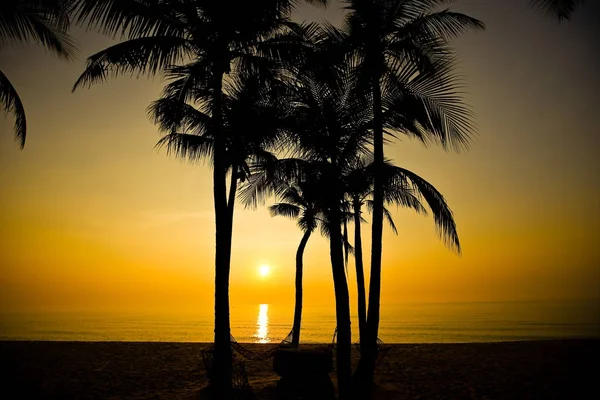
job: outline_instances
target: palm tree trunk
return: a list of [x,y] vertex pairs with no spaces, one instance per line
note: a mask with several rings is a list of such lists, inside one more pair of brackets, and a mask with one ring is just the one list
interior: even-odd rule
[[299,345],[302,313],[303,291],[302,285],[303,281],[303,254],[307,243],[310,237],[312,232],[311,230],[307,230],[304,234],[297,250],[296,257],[295,295],[295,305],[292,336],[292,345],[297,346]]
[[232,360],[230,334],[229,295],[229,283],[231,248],[232,220],[228,211],[226,184],[226,176],[225,143],[222,133],[222,84],[223,72],[215,73],[214,90],[214,101],[212,115],[214,146],[213,188],[216,230],[215,265],[215,322],[213,368],[210,385],[219,396],[227,399],[231,397]]
[[381,272],[383,225],[383,191],[382,170],[384,163],[383,136],[383,122],[381,104],[381,90],[378,78],[373,80],[372,88],[373,94],[373,111],[374,133],[373,143],[374,147],[374,159],[373,163],[374,171],[373,206],[372,233],[371,270],[370,275],[367,326],[364,349],[355,375],[361,388],[361,396],[365,397],[370,395],[370,388],[374,383],[374,372],[378,349],[377,342],[380,314]]
[[366,301],[365,284],[363,260],[361,230],[361,206],[359,201],[354,201],[354,214],[355,236],[355,259],[357,283],[358,301],[357,310],[358,308],[359,337],[361,349],[361,353],[364,351],[367,319],[366,316]]
[[331,225],[330,246],[330,253],[332,268],[336,305],[337,341],[336,347],[337,369],[339,399],[344,400],[349,399],[351,395],[351,330],[350,311],[349,292],[345,273],[342,236],[340,227],[341,221],[341,215],[339,202],[334,201],[330,211],[329,220]]

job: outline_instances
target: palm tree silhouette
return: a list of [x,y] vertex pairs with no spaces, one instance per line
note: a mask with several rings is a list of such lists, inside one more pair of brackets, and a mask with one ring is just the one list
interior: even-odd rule
[[345,271],[344,250],[344,240],[341,229],[344,220],[343,211],[344,190],[340,177],[344,176],[357,154],[366,154],[368,150],[368,139],[364,134],[369,118],[370,110],[366,106],[367,100],[356,93],[350,77],[351,71],[349,68],[340,81],[322,80],[310,72],[300,77],[301,83],[296,97],[295,130],[302,158],[310,161],[310,175],[316,175],[315,181],[319,183],[323,197],[324,211],[327,223],[324,225],[329,237],[330,253],[336,303],[337,345],[337,366],[339,397],[344,400],[351,396],[350,388],[351,366],[350,362],[351,336],[349,305],[349,294]]
[[295,303],[292,334],[292,345],[299,346],[301,325],[303,297],[303,255],[308,241],[311,235],[318,225],[323,222],[322,207],[320,197],[317,193],[318,188],[308,182],[298,182],[297,184],[289,185],[279,197],[281,201],[269,207],[269,210],[272,216],[283,216],[288,218],[297,219],[298,227],[302,230],[303,234],[296,253],[295,296]]
[[[181,99],[205,100],[210,108],[210,122],[208,127],[212,141],[213,191],[215,218],[215,315],[214,362],[210,385],[222,395],[228,397],[231,393],[231,354],[229,308],[229,284],[233,215],[227,199],[227,173],[231,166],[228,160],[224,115],[224,78],[241,71],[268,70],[279,66],[280,62],[271,62],[294,53],[290,40],[281,34],[293,28],[289,16],[296,0],[263,0],[257,1],[235,0],[217,1],[195,0],[184,1],[176,0],[77,0],[74,14],[78,23],[86,23],[108,34],[120,34],[124,41],[90,56],[85,70],[74,85],[74,89],[106,80],[109,75],[130,74],[154,75],[163,72],[168,66],[185,64],[188,76],[170,89]],[[199,92],[204,95],[194,98]],[[326,3],[322,0],[314,3]]]
[[[353,170],[344,178],[345,190],[349,207],[354,224],[354,254],[357,284],[357,308],[359,332],[359,341],[361,348],[361,352],[364,351],[367,318],[366,317],[366,291],[364,273],[364,267],[362,247],[362,242],[361,223],[366,221],[362,218],[362,208],[366,203],[371,212],[373,204],[371,198],[373,187],[373,178],[371,172],[372,168],[368,168],[373,164],[371,158],[362,157],[358,157]],[[417,198],[405,188],[401,188],[396,198],[405,205],[415,209],[418,213],[425,211]],[[397,235],[397,230],[389,211],[384,205],[384,215],[393,231]],[[386,185],[386,195],[392,189]]]
[[418,0],[345,0],[349,12],[346,19],[344,30],[339,31],[340,40],[357,60],[356,74],[363,88],[372,96],[374,175],[371,268],[365,352],[361,354],[361,359],[357,375],[367,385],[372,383],[377,349],[377,341],[380,313],[381,265],[384,194],[383,170],[384,166],[384,132],[398,132],[415,136],[426,142],[435,141],[447,147],[459,148],[465,145],[472,131],[469,122],[469,115],[460,104],[460,99],[456,92],[456,82],[452,70],[452,59],[449,41],[469,29],[483,29],[483,23],[466,15],[445,10],[433,11],[435,7],[449,2],[445,0],[422,1]]
[[[324,148],[319,148],[318,141],[313,144],[314,148],[307,148],[308,142],[317,139],[316,135],[304,143],[298,142],[300,158],[286,158],[272,161],[253,167],[265,172],[253,174],[243,188],[240,196],[247,205],[262,201],[270,195],[274,194],[279,197],[282,190],[282,182],[311,182],[315,187],[314,191],[318,196],[317,202],[321,203],[323,218],[320,222],[321,232],[328,238],[336,303],[337,347],[337,368],[339,399],[348,399],[350,395],[351,366],[350,362],[351,342],[349,296],[345,270],[344,249],[344,238],[342,234],[342,226],[344,222],[343,207],[343,190],[339,181],[344,166],[340,158],[328,156]],[[295,323],[300,314],[295,312]],[[296,310],[302,305],[296,301]],[[326,140],[331,143],[334,139],[330,137]],[[331,151],[332,147],[326,146]]]
[[[51,51],[61,58],[72,59],[76,50],[75,42],[67,33],[70,23],[69,15],[71,2],[67,0],[21,0],[3,2],[0,6],[0,42],[3,47],[8,43],[18,45],[33,42],[40,44],[46,49]],[[5,74],[0,69],[0,105],[4,111],[12,113],[15,117],[15,123],[14,130],[15,138],[21,149],[25,146],[27,127],[25,111],[17,92]]]
[[[228,193],[227,207],[229,215],[233,217],[236,196],[238,185],[246,180],[250,173],[250,164],[276,158],[269,150],[277,147],[281,140],[281,121],[286,115],[280,100],[278,82],[271,76],[264,76],[259,73],[248,72],[232,76],[225,83],[223,102],[223,130],[226,146],[226,163],[228,170],[230,187]],[[214,140],[210,126],[212,120],[210,107],[204,102],[197,102],[196,106],[182,101],[172,90],[173,86],[178,86],[181,80],[187,79],[187,66],[169,68],[166,74],[174,80],[164,89],[162,98],[152,103],[148,110],[149,115],[162,131],[167,133],[156,145],[160,148],[166,148],[167,153],[195,162],[206,158],[213,160]],[[207,94],[200,90],[194,94],[202,98]]]
[[369,100],[355,85],[351,60],[345,63],[337,65],[327,73],[325,63],[314,69],[301,64],[290,83],[287,103],[293,106],[285,124],[290,136],[288,143],[292,146],[291,153],[296,156],[273,161],[254,167],[265,172],[253,175],[242,191],[241,197],[246,204],[255,205],[258,200],[263,200],[269,195],[279,195],[283,191],[281,182],[310,182],[314,187],[310,192],[318,194],[323,220],[320,225],[322,231],[328,237],[336,304],[337,342],[337,365],[338,387],[340,399],[348,399],[351,395],[350,387],[351,371],[350,355],[351,349],[351,333],[349,303],[349,294],[346,276],[344,253],[345,242],[342,227],[345,221],[344,204],[344,187],[342,179],[351,169],[357,155],[366,155],[369,151],[369,138],[364,133],[369,129],[371,110],[368,106]]
[[[384,199],[386,204],[394,204],[415,210],[418,213],[427,215],[427,211],[423,206],[421,200],[424,199],[433,213],[436,226],[441,237],[450,248],[460,253],[460,244],[452,212],[441,193],[431,184],[411,171],[393,165],[390,161],[386,160],[384,164]],[[362,255],[362,240],[361,236],[362,208],[364,204],[371,212],[373,208],[373,201],[369,199],[373,191],[373,166],[370,160],[362,158],[357,161],[356,168],[345,178],[347,195],[352,208],[355,230],[354,254],[356,267],[358,296],[358,314],[361,352],[366,351],[363,341],[366,328],[366,306],[365,285]],[[384,217],[388,222],[393,232],[398,233],[390,212],[384,206]]]

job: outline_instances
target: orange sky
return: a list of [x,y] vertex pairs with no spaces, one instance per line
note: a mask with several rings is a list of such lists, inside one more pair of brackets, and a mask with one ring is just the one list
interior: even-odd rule
[[[526,9],[524,0],[503,2],[457,1],[457,9],[484,20],[489,28],[483,33],[470,33],[456,42],[479,132],[468,153],[454,154],[408,141],[398,142],[387,148],[387,156],[432,182],[446,197],[456,217],[464,254],[459,257],[446,250],[435,234],[432,219],[401,210],[394,213],[400,233],[397,238],[387,229],[384,241],[383,302],[390,302],[473,301],[598,297],[600,253],[597,247],[600,197],[597,110],[600,97],[598,72],[597,9],[583,8],[570,23],[559,25]],[[12,141],[12,117],[0,117],[0,311],[67,309],[85,310],[190,309],[212,305],[214,230],[210,171],[206,165],[192,165],[152,149],[160,135],[145,115],[145,107],[160,94],[162,81],[123,77],[71,95],[70,88],[83,69],[85,57],[108,46],[112,41],[100,35],[74,30],[80,44],[79,58],[71,63],[58,60],[38,48],[2,49],[0,67],[13,83],[25,104],[28,120],[28,139],[23,151]],[[231,284],[232,305],[248,302],[293,302],[294,254],[302,234],[291,220],[270,217],[264,208],[251,212],[239,208],[235,218]],[[312,236],[305,257],[305,302],[332,302],[333,294],[327,244],[320,236]],[[302,6],[297,18],[341,18],[335,6],[327,12]],[[272,274],[264,280],[258,276],[260,264],[272,265]],[[364,226],[366,251],[370,251],[369,226]],[[355,278],[352,261],[349,266],[351,283]]]

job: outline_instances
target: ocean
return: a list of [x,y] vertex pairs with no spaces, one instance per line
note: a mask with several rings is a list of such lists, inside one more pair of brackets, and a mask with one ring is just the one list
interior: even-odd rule
[[[446,343],[487,342],[560,338],[579,338],[600,337],[600,303],[596,301],[582,301],[549,301],[423,304],[382,304],[380,328],[380,338],[386,343]],[[208,309],[185,313],[76,313],[64,312],[42,313],[10,313],[0,314],[0,340],[104,341],[212,342],[213,336],[213,311]],[[237,342],[254,343],[278,343],[290,332],[293,315],[293,307],[274,304],[253,304],[231,308],[231,331]],[[332,341],[335,328],[335,316],[333,306],[304,306],[302,324],[301,343],[327,343]],[[358,341],[358,327],[356,315],[352,315],[353,340]]]

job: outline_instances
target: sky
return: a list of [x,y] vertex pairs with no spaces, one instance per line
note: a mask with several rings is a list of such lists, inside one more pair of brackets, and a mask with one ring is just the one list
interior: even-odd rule
[[[453,8],[485,21],[488,30],[468,33],[454,42],[468,93],[464,97],[475,112],[478,133],[468,150],[458,154],[405,139],[394,142],[386,150],[387,157],[427,179],[443,193],[454,212],[463,249],[460,257],[446,248],[436,234],[432,217],[392,209],[400,234],[384,231],[382,306],[393,303],[533,300],[550,299],[599,298],[600,258],[598,225],[600,221],[599,137],[597,113],[600,98],[598,68],[600,15],[598,4],[583,6],[569,22],[561,24],[527,9],[525,0],[489,1],[457,1]],[[24,151],[13,140],[13,117],[0,116],[0,312],[67,310],[102,311],[195,309],[212,307],[214,274],[214,232],[211,173],[207,164],[194,164],[169,156],[153,147],[161,136],[146,114],[146,107],[158,97],[164,81],[124,76],[71,94],[71,87],[83,70],[86,57],[115,43],[111,38],[74,28],[80,49],[76,61],[60,60],[36,46],[1,49],[0,67],[16,88],[26,108],[29,133]],[[238,205],[234,225],[230,294],[232,306],[248,303],[292,303],[293,299],[295,252],[303,234],[292,220],[270,217],[265,207],[249,211]],[[305,254],[305,304],[324,304],[334,301],[327,242],[317,234],[310,239]],[[327,11],[302,4],[294,18],[339,22],[343,16],[336,2]],[[355,300],[354,263],[349,261],[349,280],[353,305]],[[365,252],[370,253],[370,225],[363,225]],[[262,278],[259,273],[260,265],[270,265],[270,274]]]

